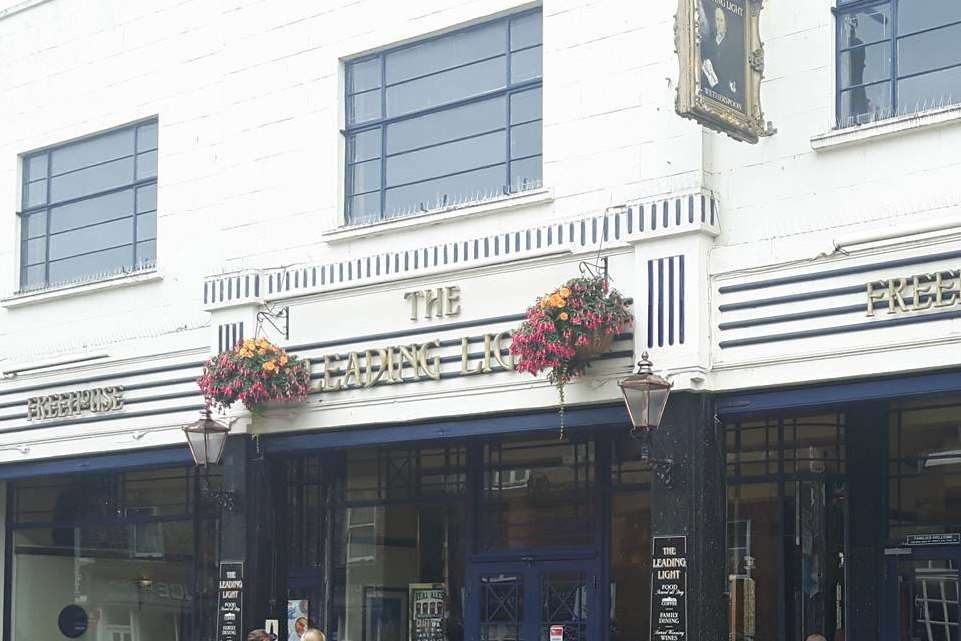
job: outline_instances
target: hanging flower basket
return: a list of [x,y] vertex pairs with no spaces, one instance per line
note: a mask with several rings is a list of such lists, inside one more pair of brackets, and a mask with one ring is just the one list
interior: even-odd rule
[[615,336],[633,324],[633,317],[623,297],[618,291],[609,289],[606,278],[589,276],[571,279],[562,286],[539,299],[537,303],[527,310],[527,318],[514,333],[511,352],[516,362],[516,369],[537,376],[546,370],[548,380],[557,387],[560,395],[562,420],[564,407],[564,385],[585,373],[591,362],[611,349]]
[[213,357],[206,363],[203,373],[197,382],[208,404],[219,409],[225,409],[240,400],[248,410],[255,411],[268,404],[304,402],[309,392],[310,374],[309,362],[288,354],[285,350],[263,338],[242,340],[236,346]]

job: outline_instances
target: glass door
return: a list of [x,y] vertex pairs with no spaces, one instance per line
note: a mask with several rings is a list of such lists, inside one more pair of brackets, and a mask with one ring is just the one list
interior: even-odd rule
[[886,626],[884,641],[961,641],[961,606],[959,600],[959,573],[961,569],[961,548],[951,546],[947,547],[888,549],[886,559],[886,578],[889,620]]
[[470,641],[584,641],[589,638],[596,638],[598,613],[596,563],[595,559],[569,561],[528,559],[520,561],[492,561],[476,562],[471,565],[468,581],[468,622],[466,638]]

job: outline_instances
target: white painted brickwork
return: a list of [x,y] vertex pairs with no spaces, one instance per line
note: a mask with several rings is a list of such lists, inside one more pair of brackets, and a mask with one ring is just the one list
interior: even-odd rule
[[[763,332],[753,327],[719,331],[718,324],[753,316],[754,312],[720,313],[724,286],[882,258],[830,254],[838,237],[941,219],[960,203],[961,130],[956,111],[833,137],[835,31],[831,0],[766,2],[761,24],[766,56],[764,110],[779,132],[752,147],[702,129],[673,113],[677,66],[673,40],[674,0],[544,0],[543,131],[543,189],[535,194],[404,220],[361,231],[343,230],[343,59],[536,5],[506,0],[149,0],[24,0],[0,6],[0,371],[71,356],[94,347],[108,355],[102,362],[31,373],[0,381],[0,433],[18,426],[19,387],[62,385],[105,371],[130,372],[174,357],[193,364],[218,345],[218,326],[243,322],[250,333],[257,304],[289,297],[295,310],[315,301],[319,309],[350,309],[368,334],[410,327],[392,306],[404,289],[470,280],[472,291],[464,312],[474,321],[523,312],[523,304],[575,271],[597,246],[527,247],[527,231],[623,216],[615,206],[682,202],[693,196],[717,206],[707,223],[687,219],[668,233],[626,232],[601,249],[613,257],[615,285],[636,299],[635,351],[649,346],[649,293],[680,337],[680,291],[686,305],[684,339],[652,345],[655,363],[677,374],[677,386],[726,389],[828,378],[902,370],[898,354],[911,349],[911,327],[816,339],[825,367],[754,367],[808,351],[803,340],[729,348],[723,342]],[[20,154],[154,116],[159,119],[158,267],[151,277],[30,296],[17,296]],[[455,268],[364,279],[341,287],[315,284],[290,297],[266,293],[227,303],[203,296],[205,289],[240,275],[304,274],[333,264],[367,266],[367,258],[509,236],[523,232],[524,249],[512,255]],[[64,444],[22,449],[21,437],[0,438],[0,462],[75,452],[136,447],[146,433],[154,444],[179,441],[183,414],[160,414],[93,426],[84,438],[51,428],[31,430],[28,441]],[[551,388],[505,374],[469,394],[484,395],[489,409],[552,404]],[[434,390],[378,392],[379,407],[403,398],[404,418],[463,411],[450,402],[464,387],[450,380]],[[616,399],[614,380],[631,366],[625,357],[603,365],[604,376],[575,385],[574,403]],[[335,418],[305,418],[304,426],[366,423],[384,416],[347,396]],[[889,346],[882,362],[865,355],[839,368],[837,357],[846,347],[864,354],[876,339]],[[942,343],[957,347],[957,320],[926,325]],[[917,350],[911,368],[944,367],[944,352]],[[511,273],[512,310],[495,309],[505,274]],[[686,283],[653,283],[648,273],[682,273]],[[180,402],[193,408],[199,398],[143,400],[153,408]],[[949,230],[938,241],[938,253],[959,245]],[[793,329],[812,329],[834,320],[788,322]],[[799,314],[817,307],[808,303],[779,310]],[[856,305],[859,296],[848,294],[831,305]],[[318,319],[313,341],[321,341],[325,330]],[[893,258],[915,250],[901,247],[887,253]],[[371,313],[367,299],[389,306]],[[185,394],[189,387],[180,381],[171,390]]]

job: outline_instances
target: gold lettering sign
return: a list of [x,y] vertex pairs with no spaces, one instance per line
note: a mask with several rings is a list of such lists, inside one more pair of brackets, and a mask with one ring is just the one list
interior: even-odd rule
[[459,315],[461,310],[460,297],[460,289],[457,285],[404,292],[404,299],[410,306],[410,320],[417,321],[422,317],[426,319],[450,317]]
[[[323,375],[320,381],[319,392],[332,392],[350,389],[367,389],[377,385],[382,385],[441,379],[441,357],[437,352],[442,346],[440,339],[422,343],[414,343],[343,353],[325,354],[320,361]],[[472,354],[470,350],[470,337],[460,338],[460,369],[451,375],[466,376],[514,369],[513,357],[509,353],[510,332],[505,331],[497,334],[487,334],[482,337],[483,347],[479,354]]]
[[79,416],[85,413],[100,414],[121,410],[124,402],[123,394],[124,390],[123,386],[112,386],[27,398],[27,420],[32,421]]
[[885,309],[888,315],[954,306],[961,303],[961,281],[958,270],[949,270],[941,272],[923,274],[907,277],[866,283],[866,316],[874,317],[878,310]]

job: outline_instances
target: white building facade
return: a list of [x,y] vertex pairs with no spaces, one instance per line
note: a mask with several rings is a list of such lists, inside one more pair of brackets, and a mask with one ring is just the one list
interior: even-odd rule
[[[3,637],[136,641],[238,639],[274,620],[291,640],[308,621],[336,641],[415,639],[785,639],[959,639],[961,554],[961,400],[958,151],[961,10],[946,0],[704,1],[708,12],[760,11],[763,110],[775,129],[755,145],[738,142],[675,114],[679,68],[674,39],[675,2],[450,2],[166,1],[143,3],[24,0],[0,5],[0,278],[0,477],[4,484]],[[566,392],[566,435],[560,440],[557,391],[548,381],[513,371],[509,336],[533,301],[585,270],[602,271],[632,303],[635,323]],[[196,383],[208,358],[250,337],[265,337],[312,363],[312,392],[306,404],[231,412],[232,430],[222,465],[194,469],[182,431],[205,405]],[[670,470],[642,464],[617,385],[645,351],[674,388],[652,451]],[[663,567],[680,567],[680,593],[657,591]],[[384,375],[387,355],[401,364]]]

